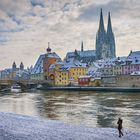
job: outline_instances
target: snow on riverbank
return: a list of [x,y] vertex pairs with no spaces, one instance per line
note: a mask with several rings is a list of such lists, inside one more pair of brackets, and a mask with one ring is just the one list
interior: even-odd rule
[[[0,113],[0,140],[120,140],[117,129],[109,128],[90,128],[82,126],[75,125],[63,123],[59,121],[48,120],[39,118],[26,116],[9,113]],[[140,133],[136,132],[131,132],[127,130],[124,130],[124,136],[120,139],[123,140],[140,140]]]

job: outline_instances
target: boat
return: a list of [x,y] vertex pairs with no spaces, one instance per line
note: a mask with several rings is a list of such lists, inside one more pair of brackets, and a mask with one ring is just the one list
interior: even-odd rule
[[40,83],[38,86],[37,84],[37,89],[42,89],[43,87]]
[[11,88],[11,92],[16,92],[17,93],[22,91],[21,88],[21,86],[19,85],[12,85]]

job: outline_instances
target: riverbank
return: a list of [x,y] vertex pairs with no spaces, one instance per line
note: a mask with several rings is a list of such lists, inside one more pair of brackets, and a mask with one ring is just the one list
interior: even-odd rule
[[[1,111],[0,116],[0,140],[71,140],[98,140],[120,140],[117,129],[113,128],[92,128],[81,126],[63,123],[64,122],[50,120],[37,118],[38,117],[32,117],[20,115],[9,113],[2,113]],[[140,133],[136,132],[132,132],[127,130],[124,130],[124,136],[120,139],[123,140],[139,140],[140,138]]]
[[111,92],[140,92],[140,87],[84,87],[76,86],[74,87],[48,87],[44,89],[47,90],[62,90],[77,91],[96,91]]

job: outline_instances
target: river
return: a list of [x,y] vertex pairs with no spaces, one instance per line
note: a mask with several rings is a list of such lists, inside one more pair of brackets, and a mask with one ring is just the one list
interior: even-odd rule
[[116,127],[117,125],[116,123],[119,116],[123,119],[123,126],[128,129],[136,131],[140,131],[140,93],[133,93],[111,92],[92,92],[88,91],[84,92],[72,91],[34,91],[36,92],[24,93],[0,93],[0,112],[9,112],[26,115],[33,116],[37,116],[54,120],[59,120],[64,122],[83,125],[91,127]]

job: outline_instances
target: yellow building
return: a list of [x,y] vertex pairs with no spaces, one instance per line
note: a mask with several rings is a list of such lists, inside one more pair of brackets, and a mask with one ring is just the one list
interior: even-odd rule
[[[55,71],[54,69],[55,73],[54,74],[55,79],[54,77],[54,82],[56,86],[65,85],[63,86],[71,84],[78,85],[78,80],[79,76],[85,75],[87,71],[87,68],[85,64],[68,64],[64,62],[59,62],[55,64],[55,69],[54,67]],[[51,70],[51,67],[50,68]]]
[[62,85],[68,85],[69,83],[69,74],[68,70],[56,70],[55,73],[55,85],[59,86]]
[[69,70],[69,83],[78,84],[78,78],[81,76],[86,75],[87,69],[87,68],[88,67],[84,66],[80,65],[82,66],[72,66]]

